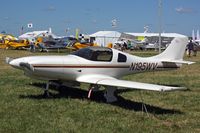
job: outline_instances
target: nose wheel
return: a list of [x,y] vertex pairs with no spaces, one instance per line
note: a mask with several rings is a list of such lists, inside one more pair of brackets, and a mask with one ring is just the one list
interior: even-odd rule
[[52,97],[51,96],[49,90],[50,85],[52,85],[56,86],[56,89],[60,88],[62,86],[62,82],[56,81],[49,81],[46,83],[46,87],[44,89],[43,97],[46,98]]
[[49,93],[49,88],[50,82],[47,82],[46,86],[44,90],[43,97],[48,98],[50,96]]

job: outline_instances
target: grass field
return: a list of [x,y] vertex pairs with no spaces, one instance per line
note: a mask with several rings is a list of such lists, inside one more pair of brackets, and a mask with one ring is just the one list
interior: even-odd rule
[[[56,91],[55,87],[51,87],[52,98],[44,99],[42,95],[45,82],[28,78],[24,75],[22,71],[13,68],[4,63],[5,57],[19,57],[33,55],[39,55],[42,53],[31,53],[27,51],[7,50],[0,50],[0,128],[0,132],[4,133],[15,132],[24,132],[28,133],[47,132],[107,132],[124,132],[122,133],[132,132],[200,132],[200,53],[198,53],[197,57],[185,58],[185,60],[195,61],[197,63],[189,66],[185,65],[180,69],[171,71],[153,72],[143,73],[125,77],[123,79],[143,82],[170,85],[184,86],[189,89],[185,91],[180,91],[163,93],[159,92],[132,90],[133,91],[118,91],[118,102],[108,104],[103,101],[103,92],[95,93],[91,100],[87,100],[87,89],[88,85],[82,84],[81,88],[62,88]],[[155,55],[154,50],[149,52],[133,52],[134,54],[144,56]],[[148,113],[145,112],[145,108],[142,106],[146,106]],[[47,53],[50,54],[59,54],[57,53]]]

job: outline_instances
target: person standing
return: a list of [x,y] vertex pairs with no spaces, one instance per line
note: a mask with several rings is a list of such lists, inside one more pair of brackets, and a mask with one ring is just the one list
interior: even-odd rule
[[127,40],[127,48],[130,49],[131,49],[131,41],[129,40]]
[[34,42],[35,44],[35,39],[31,39],[30,44],[30,52],[35,52],[35,45]]
[[192,41],[191,39],[187,46],[188,57],[190,57],[193,50],[194,50],[194,46],[192,42]]

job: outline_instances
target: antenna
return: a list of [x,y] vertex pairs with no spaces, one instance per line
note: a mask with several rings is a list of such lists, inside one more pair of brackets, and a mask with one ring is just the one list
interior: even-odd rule
[[159,13],[158,11],[159,17],[159,53],[161,53],[161,37],[162,23],[161,25],[162,21],[161,22],[162,18],[161,20],[162,14],[162,0],[157,1],[160,3],[158,5],[159,9]]

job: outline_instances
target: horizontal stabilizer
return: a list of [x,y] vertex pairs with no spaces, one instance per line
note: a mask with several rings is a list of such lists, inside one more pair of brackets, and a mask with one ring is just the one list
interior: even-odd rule
[[175,63],[186,64],[190,65],[196,63],[194,62],[189,61],[177,60],[164,60],[166,61],[162,61],[162,63]]

